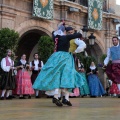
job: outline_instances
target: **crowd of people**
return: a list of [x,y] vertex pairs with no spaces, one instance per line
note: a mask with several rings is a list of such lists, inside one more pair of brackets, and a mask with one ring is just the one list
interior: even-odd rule
[[[27,95],[28,99],[31,99],[31,95],[35,95],[35,98],[39,98],[39,91],[45,91],[46,96],[52,96],[52,102],[56,104],[57,106],[61,106],[65,105],[72,106],[72,104],[69,99],[69,97],[74,97],[79,96],[83,97],[85,96],[96,97],[100,97],[106,94],[106,92],[103,87],[99,78],[98,75],[99,74],[98,69],[94,62],[92,61],[88,70],[85,70],[83,63],[77,58],[76,53],[78,53],[83,52],[86,47],[86,45],[84,41],[81,33],[75,33],[73,28],[71,27],[65,27],[64,23],[63,22],[58,25],[58,29],[52,33],[55,46],[55,48],[54,52],[50,57],[47,62],[43,66],[43,61],[39,59],[38,53],[35,53],[33,57],[34,57],[33,61],[29,63],[26,60],[26,56],[27,55],[23,54],[15,67],[14,62],[11,58],[12,52],[11,50],[7,50],[7,54],[5,58],[3,58],[1,62],[2,74],[1,72],[0,88],[2,91],[1,96],[1,100],[8,99],[12,99],[10,94],[19,96],[19,99],[25,99]],[[119,71],[120,71],[118,67],[119,67],[120,62],[119,58],[120,56],[119,52],[113,52],[120,49],[119,47],[118,38],[114,36],[113,41],[114,46],[109,49],[109,52],[107,57],[104,62],[104,67],[102,68],[106,69],[106,72],[108,76],[113,82],[112,87],[110,88],[116,89],[117,93],[115,94],[119,94],[120,88]],[[112,57],[112,66],[107,66],[111,55]],[[61,99],[62,97],[62,101],[61,103]],[[31,76],[30,74],[31,71]]]

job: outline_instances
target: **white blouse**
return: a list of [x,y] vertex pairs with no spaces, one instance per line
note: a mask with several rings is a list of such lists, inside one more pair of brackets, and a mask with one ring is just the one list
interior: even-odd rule
[[[14,61],[12,61],[10,57],[8,57],[8,59],[11,65],[10,66],[6,66],[6,59],[4,58],[2,59],[2,61],[1,61],[1,67],[3,71],[5,71],[5,72],[9,72],[11,67],[14,66]],[[12,63],[13,62],[13,63]],[[13,68],[14,68],[14,67]]]
[[75,53],[78,53],[83,52],[86,47],[86,45],[84,41],[79,39],[80,38],[78,38],[74,40],[75,44],[78,46],[76,50],[75,49]]

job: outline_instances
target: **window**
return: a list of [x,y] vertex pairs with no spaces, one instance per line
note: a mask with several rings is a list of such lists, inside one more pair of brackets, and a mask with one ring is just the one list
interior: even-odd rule
[[120,0],[116,0],[116,4],[119,5],[120,5]]

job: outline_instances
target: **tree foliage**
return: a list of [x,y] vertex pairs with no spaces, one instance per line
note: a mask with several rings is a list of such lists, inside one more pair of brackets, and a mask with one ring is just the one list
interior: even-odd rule
[[45,63],[52,53],[53,53],[54,49],[54,44],[52,38],[48,36],[41,36],[39,41],[38,42],[38,52],[41,59],[44,63]]
[[106,54],[103,54],[100,58],[101,63],[104,63],[104,61],[107,56]]
[[80,53],[76,55],[78,56],[77,57],[84,65],[85,70],[87,71],[90,66],[90,65],[92,61],[97,65],[96,59],[92,56],[86,56]]
[[4,28],[0,30],[0,60],[4,57],[6,56],[6,51],[7,49],[11,49],[13,52],[14,54],[16,50],[18,45],[19,34],[13,30],[11,30],[8,28]]

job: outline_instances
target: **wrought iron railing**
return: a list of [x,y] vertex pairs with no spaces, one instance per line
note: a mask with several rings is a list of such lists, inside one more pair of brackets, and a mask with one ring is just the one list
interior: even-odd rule
[[[79,3],[81,5],[88,7],[88,0],[67,0],[69,1]],[[103,11],[106,12],[107,12],[107,0],[104,0],[103,3]]]

